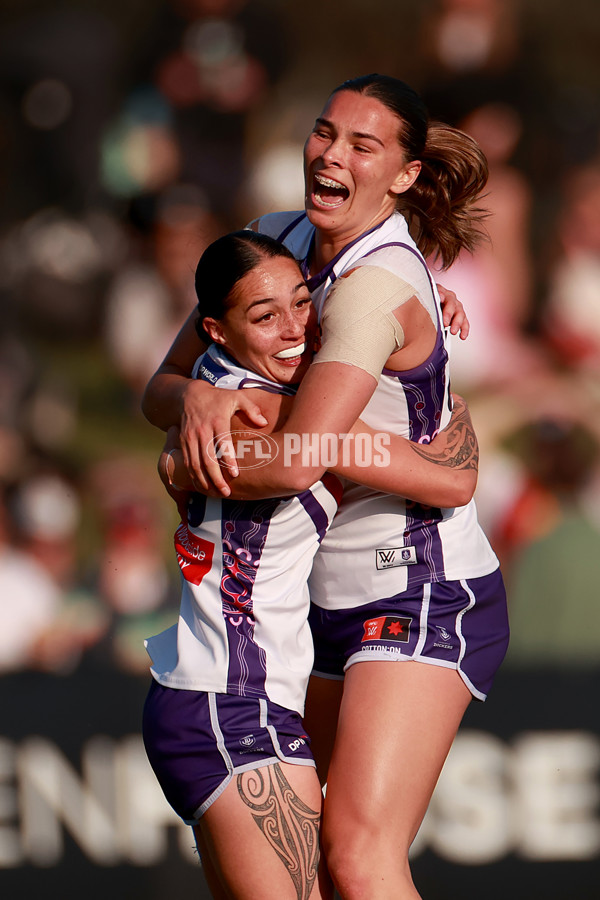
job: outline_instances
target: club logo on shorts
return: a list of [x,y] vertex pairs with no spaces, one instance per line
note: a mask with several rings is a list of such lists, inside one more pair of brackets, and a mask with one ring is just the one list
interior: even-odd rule
[[251,747],[256,741],[255,737],[251,734],[246,736],[239,740],[240,745],[244,747]]
[[412,617],[384,616],[364,621],[364,632],[361,642],[379,640],[384,640],[397,642],[408,643],[409,639],[410,625],[412,621]]
[[376,549],[376,568],[379,570],[416,564],[417,563],[416,548],[412,546],[404,547]]
[[434,647],[436,647],[449,650],[453,649],[453,644],[448,642],[452,639],[452,634],[443,626],[436,625],[437,630],[439,635],[439,640],[434,642]]

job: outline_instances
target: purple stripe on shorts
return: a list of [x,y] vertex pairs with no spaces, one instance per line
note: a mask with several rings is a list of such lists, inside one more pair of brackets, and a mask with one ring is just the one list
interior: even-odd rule
[[464,645],[470,650],[461,661],[460,666],[462,671],[472,684],[476,685],[483,694],[487,695],[492,685],[493,677],[505,656],[508,646],[509,628],[505,589],[499,568],[491,575],[469,580],[461,583],[473,601],[459,620],[458,624]]

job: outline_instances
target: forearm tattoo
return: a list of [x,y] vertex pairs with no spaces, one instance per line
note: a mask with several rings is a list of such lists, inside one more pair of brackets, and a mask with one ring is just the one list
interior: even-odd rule
[[285,866],[294,884],[298,900],[307,900],[311,893],[317,874],[319,859],[319,834],[320,812],[310,808],[297,796],[284,775],[279,764],[246,772],[239,775],[237,781],[238,790],[241,798],[252,811],[252,817]]
[[432,444],[411,443],[412,450],[432,463],[458,469],[473,469],[477,470],[479,458],[478,444],[467,406],[462,400],[457,400],[453,411],[451,420],[447,427],[442,431]]

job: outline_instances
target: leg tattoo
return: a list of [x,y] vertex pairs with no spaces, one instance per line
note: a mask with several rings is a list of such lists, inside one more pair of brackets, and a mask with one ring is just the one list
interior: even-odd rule
[[320,812],[311,809],[300,800],[286,779],[278,763],[271,767],[248,771],[238,776],[237,784],[240,797],[251,810],[253,819],[286,867],[295,887],[298,900],[308,900],[317,874],[319,859],[319,834]]

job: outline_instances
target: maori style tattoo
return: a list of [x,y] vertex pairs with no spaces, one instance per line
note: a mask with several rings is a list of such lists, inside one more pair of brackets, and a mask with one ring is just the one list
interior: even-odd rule
[[271,846],[284,864],[294,884],[298,900],[308,900],[316,878],[319,859],[319,834],[320,812],[310,808],[297,796],[284,775],[279,764],[243,773],[238,776],[237,784],[240,797],[251,810],[253,818]]
[[424,445],[414,442],[410,444],[414,452],[431,462],[444,466],[460,469],[478,469],[479,451],[477,440],[466,403],[460,397],[456,397],[452,417],[448,425],[436,439],[435,443]]

